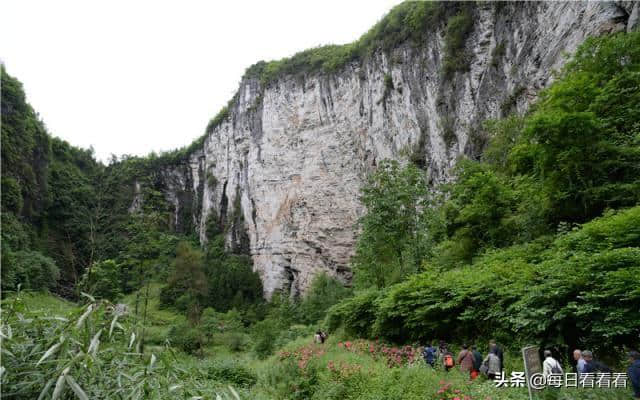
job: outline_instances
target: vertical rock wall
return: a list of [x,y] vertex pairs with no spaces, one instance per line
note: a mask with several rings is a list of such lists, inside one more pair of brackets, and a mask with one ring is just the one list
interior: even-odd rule
[[319,73],[302,76],[284,76],[263,88],[255,77],[242,80],[228,119],[216,127],[206,138],[203,148],[191,154],[188,163],[167,168],[163,173],[166,180],[166,197],[175,207],[176,226],[180,228],[181,215],[189,216],[203,243],[207,241],[207,232],[219,230],[225,233],[229,249],[250,254],[263,281],[266,297],[278,289],[290,290],[294,295],[305,290],[315,275],[322,270],[347,282],[351,279],[349,263],[357,236],[357,222],[364,210],[358,199],[360,189],[379,160],[412,158],[424,167],[433,184],[451,179],[451,168],[459,156],[477,157],[486,141],[478,129],[482,121],[512,112],[522,112],[534,101],[539,90],[549,85],[553,74],[586,37],[636,28],[638,3],[560,2],[531,2],[502,4],[480,3],[473,10],[474,27],[466,42],[466,51],[471,55],[468,71],[446,78],[442,72],[444,32],[439,28],[420,46],[404,44],[387,53],[377,53],[366,62],[348,64],[340,71],[330,75]]

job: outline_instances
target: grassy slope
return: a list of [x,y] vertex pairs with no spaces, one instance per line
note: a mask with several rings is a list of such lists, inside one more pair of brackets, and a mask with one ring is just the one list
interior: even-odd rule
[[[373,356],[369,350],[370,342],[358,341],[353,344],[350,350],[341,345],[346,339],[340,335],[334,335],[323,345],[314,345],[310,337],[301,338],[288,343],[275,355],[262,361],[255,358],[248,347],[243,352],[232,352],[219,341],[214,340],[205,350],[205,355],[201,358],[181,354],[177,354],[176,367],[198,372],[203,375],[185,384],[198,385],[203,393],[225,386],[224,379],[207,378],[207,372],[224,364],[232,366],[231,372],[239,367],[258,377],[254,386],[243,387],[234,382],[232,376],[226,383],[234,386],[243,398],[265,399],[290,398],[335,399],[441,399],[443,394],[437,392],[445,384],[452,384],[448,392],[453,396],[469,395],[474,399],[524,399],[528,397],[525,389],[496,389],[493,384],[482,379],[470,383],[466,375],[454,370],[450,373],[427,368],[419,357],[413,364],[391,368],[387,366],[387,359],[378,346]],[[160,285],[152,285],[148,312],[149,343],[156,353],[160,351],[166,334],[172,325],[183,321],[184,317],[170,310],[159,310],[157,296]],[[46,293],[21,293],[26,308],[30,311],[62,316],[79,312],[80,306]],[[627,398],[628,390],[604,391],[573,391],[556,392],[552,398],[572,399],[587,398]],[[520,370],[517,356],[507,355],[507,368]],[[123,298],[123,302],[129,304],[134,313],[136,293]],[[10,296],[3,303],[14,300]],[[290,354],[287,358],[282,354]]]

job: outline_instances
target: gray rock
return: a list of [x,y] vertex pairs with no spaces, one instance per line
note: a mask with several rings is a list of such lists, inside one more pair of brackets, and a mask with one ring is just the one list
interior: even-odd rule
[[[553,76],[586,37],[624,30],[627,26],[628,6],[609,2],[525,2],[505,4],[499,11],[491,3],[479,3],[474,12],[474,27],[465,45],[470,57],[469,70],[446,80],[441,72],[444,42],[442,29],[438,30],[419,46],[401,45],[388,54],[378,53],[362,64],[353,62],[334,74],[312,73],[303,77],[285,76],[263,88],[256,79],[247,78],[242,81],[229,119],[218,126],[205,140],[203,149],[192,154],[188,163],[161,171],[166,183],[166,197],[175,207],[175,225],[180,228],[181,213],[188,218],[205,243],[207,221],[232,227],[225,232],[229,249],[249,252],[263,281],[267,298],[277,289],[290,290],[294,295],[305,290],[315,275],[323,271],[348,283],[351,277],[349,265],[358,233],[357,220],[365,211],[358,199],[360,190],[368,175],[383,158],[406,160],[410,154],[422,164],[433,184],[452,180],[451,169],[459,156],[478,157],[487,139],[478,134],[481,122],[512,112],[524,112],[536,98],[538,91],[551,83]],[[394,89],[385,95],[385,74],[392,76]],[[131,207],[138,208],[143,199],[137,199]],[[637,3],[633,3],[633,12],[637,16]]]

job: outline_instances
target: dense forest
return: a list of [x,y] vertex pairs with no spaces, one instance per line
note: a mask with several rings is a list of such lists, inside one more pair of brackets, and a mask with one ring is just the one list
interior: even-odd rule
[[[92,150],[80,149],[52,136],[27,101],[21,83],[2,69],[2,398],[262,398],[321,399],[428,398],[527,398],[526,390],[496,391],[491,382],[470,382],[461,374],[438,375],[416,363],[420,345],[442,339],[456,346],[474,342],[481,348],[493,337],[505,348],[508,370],[522,369],[517,351],[526,343],[552,349],[567,367],[573,348],[590,348],[616,370],[624,365],[624,352],[640,347],[640,32],[589,38],[527,113],[485,122],[482,132],[487,144],[480,159],[459,159],[454,181],[434,188],[428,184],[424,167],[413,160],[381,161],[360,194],[366,209],[352,263],[354,278],[351,288],[321,274],[301,299],[278,293],[268,302],[262,298],[262,284],[247,254],[234,253],[224,245],[225,224],[212,226],[202,247],[188,221],[181,231],[171,224],[172,206],[163,195],[159,173],[168,165],[183,162],[191,147],[159,156],[114,158],[106,165],[95,160]],[[469,17],[463,7],[446,16],[437,5],[409,3],[395,11],[353,45],[322,48],[277,62],[257,64],[248,70],[267,83],[279,75],[331,69],[398,42],[420,38],[429,18],[453,18],[447,33],[463,40]],[[142,182],[145,201],[139,210],[130,210],[136,182]],[[588,391],[546,393],[547,398],[593,398]],[[331,339],[323,347],[309,344],[317,329],[328,330]],[[602,390],[602,398],[625,398],[628,392]],[[442,73],[465,73],[453,58]],[[213,125],[228,117],[225,109],[211,121]],[[452,39],[451,58],[461,45]]]

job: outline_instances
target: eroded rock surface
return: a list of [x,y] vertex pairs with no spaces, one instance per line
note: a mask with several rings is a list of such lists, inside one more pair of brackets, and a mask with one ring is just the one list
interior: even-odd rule
[[[410,44],[400,45],[388,54],[378,53],[365,62],[348,64],[339,72],[329,75],[321,73],[283,77],[263,88],[255,77],[242,80],[228,120],[217,126],[206,138],[203,148],[191,154],[189,162],[163,171],[166,181],[166,197],[175,207],[176,227],[183,216],[191,219],[203,243],[207,240],[208,225],[223,228],[229,248],[250,254],[263,281],[267,298],[277,289],[290,289],[293,295],[304,291],[318,272],[324,271],[347,282],[350,278],[349,262],[357,236],[357,222],[364,210],[357,197],[368,173],[383,159],[413,159],[423,166],[434,184],[452,179],[451,168],[459,156],[477,157],[486,142],[477,129],[484,120],[526,110],[541,89],[549,85],[553,75],[586,37],[636,28],[638,8],[635,2],[528,2],[497,5],[482,2],[475,7],[473,30],[465,43],[470,59],[468,71],[445,78],[442,72],[444,37],[443,29],[435,31],[420,47]],[[386,74],[392,78],[393,90],[385,82]]]

